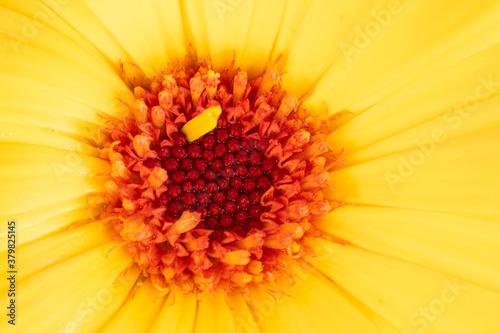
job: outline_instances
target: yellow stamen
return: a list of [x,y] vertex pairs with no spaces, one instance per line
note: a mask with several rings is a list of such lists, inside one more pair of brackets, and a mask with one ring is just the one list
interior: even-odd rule
[[207,85],[206,89],[208,98],[213,99],[215,96],[217,89],[217,87],[220,81],[219,79],[220,75],[219,73],[215,73],[213,70],[209,70],[208,74],[207,75]]
[[201,215],[197,212],[184,211],[178,220],[168,229],[167,234],[181,234],[190,230],[194,229],[201,219]]
[[236,74],[233,83],[233,105],[235,106],[238,102],[243,96],[245,92],[248,82],[247,72],[238,72],[240,73]]
[[182,127],[181,131],[185,134],[188,141],[191,142],[197,139],[207,133],[215,129],[219,117],[222,111],[220,106],[215,106],[206,109],[199,115],[195,117],[189,121]]
[[141,134],[134,136],[133,142],[133,146],[135,151],[140,158],[144,157],[145,153],[150,150],[150,146],[151,140],[146,136]]
[[139,124],[146,123],[148,120],[147,114],[148,112],[148,108],[143,99],[136,99],[133,109],[133,113],[136,121]]
[[151,111],[151,115],[152,121],[155,127],[161,130],[165,128],[165,121],[166,117],[165,112],[163,108],[159,106],[154,106]]
[[262,272],[263,268],[262,262],[261,262],[257,260],[251,260],[248,265],[248,271],[253,274],[256,275],[260,274]]
[[164,169],[159,167],[155,167],[148,178],[148,182],[151,187],[155,190],[165,182],[168,178],[167,171]]
[[292,111],[296,109],[299,103],[298,98],[294,95],[288,95],[283,98],[283,99],[276,115],[276,118],[279,120],[285,116],[288,116]]
[[139,86],[138,86],[134,88],[134,94],[136,98],[140,99],[144,99],[146,96],[146,90],[143,88]]
[[237,251],[228,252],[222,260],[223,263],[234,265],[245,265],[249,263],[250,261],[250,254],[248,251],[244,250],[235,250]]
[[173,97],[171,93],[167,91],[164,90],[159,92],[158,97],[159,102],[160,106],[166,110],[170,109],[170,108],[173,104]]
[[132,174],[128,169],[123,161],[119,160],[112,163],[112,170],[111,175],[115,177],[119,177],[126,180],[130,180],[132,178]]

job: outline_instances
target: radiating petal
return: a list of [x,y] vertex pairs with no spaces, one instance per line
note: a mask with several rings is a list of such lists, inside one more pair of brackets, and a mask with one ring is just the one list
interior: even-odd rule
[[[370,10],[378,8],[384,1],[334,1],[290,1],[287,5],[287,9],[276,43],[274,55],[282,54],[286,60],[284,71],[288,74],[283,78],[288,91],[300,97],[313,88],[317,81],[334,61],[341,56],[341,50],[338,46],[348,38],[351,32],[359,22],[369,17]],[[320,105],[317,109],[324,111],[324,106]]]
[[341,245],[317,238],[314,243],[318,257],[310,260],[317,268],[337,283],[403,332],[474,332],[495,333],[500,325],[500,320],[496,314],[496,310],[500,304],[500,294],[491,291],[466,282],[453,276],[440,273],[403,261],[359,249],[352,246]]
[[468,136],[483,132],[487,132],[492,130],[500,125],[500,115],[498,111],[500,104],[500,95],[479,103],[467,105],[458,109],[449,109],[446,114],[410,128],[350,154],[344,156],[346,163],[343,163],[336,168],[341,168],[371,160],[379,157],[402,152],[409,150],[420,150],[426,155],[438,153],[443,143],[447,140],[458,138],[464,139]]
[[152,76],[165,69],[169,62],[174,60],[178,57],[183,57],[186,53],[185,43],[179,4],[175,1],[162,2],[158,1],[143,1],[139,2],[114,0],[108,1],[84,0],[85,4],[89,7],[115,39],[127,52],[147,76]]
[[[78,329],[85,331],[95,331],[112,315],[125,299],[137,278],[139,271],[131,268],[124,276],[121,275],[130,263],[130,258],[126,251],[119,249],[112,250],[106,260],[107,253],[114,243],[108,243],[95,249],[46,269],[17,284],[17,289],[20,293],[16,304],[19,310],[19,319],[16,324],[16,329],[27,332],[33,331],[34,326],[40,332],[74,331]],[[1,292],[0,299],[3,304],[8,303],[7,292]],[[3,319],[0,323],[0,329],[6,332],[7,321]],[[22,274],[21,268],[18,274]]]
[[155,320],[151,330],[152,333],[158,333],[162,332],[169,333],[192,333],[196,321],[197,305],[196,295],[192,293],[184,293],[172,291],[169,295],[160,312]]
[[236,55],[237,63],[239,65],[245,44],[246,37],[248,33],[254,5],[254,1],[223,1],[201,0],[184,1],[187,24],[190,29],[189,37],[193,40],[195,48],[199,57],[210,56],[214,70],[219,71],[225,69],[230,64],[234,54]]
[[429,135],[425,129],[442,128],[446,133],[448,138],[460,136],[473,131],[481,131],[499,125],[497,108],[498,108],[500,88],[500,61],[498,57],[500,50],[500,43],[457,63],[434,73],[403,89],[357,116],[330,134],[329,141],[334,151],[344,150],[347,164],[358,163],[377,156],[382,156],[415,144],[416,140],[422,141],[417,134]]
[[253,312],[248,300],[245,299],[245,297],[252,298],[247,296],[249,295],[244,295],[240,292],[235,292],[227,297],[227,305],[232,311],[231,313],[234,324],[234,328],[236,332],[250,332],[254,333],[261,332],[261,330],[258,325],[254,316],[254,312]]
[[272,51],[276,41],[279,30],[283,21],[284,14],[288,3],[284,0],[271,1],[257,0],[254,4],[253,10],[246,37],[245,44],[239,63],[242,69],[248,73],[249,77],[253,77],[261,74],[265,69],[266,65],[270,59]]
[[[50,110],[41,110],[44,106],[39,106],[47,99],[40,97],[48,95],[45,93],[40,93],[37,99],[37,106],[29,109],[23,107],[23,102],[14,107],[2,106],[2,115],[7,123],[2,123],[1,131],[4,135],[1,141],[20,142],[29,142],[33,135],[23,133],[18,134],[18,138],[8,137],[12,131],[13,127],[19,128],[21,124],[25,128],[24,132],[37,131],[43,135],[46,140],[50,142],[50,135],[57,136],[59,140],[67,141],[70,147],[81,146],[80,149],[91,150],[91,147],[82,143],[90,143],[89,135],[96,132],[97,124],[75,118],[78,109],[85,109],[83,105],[77,103],[76,110],[71,107],[63,114],[62,110],[54,106],[54,98],[48,100],[48,106]],[[15,103],[14,91],[10,96],[9,101]],[[72,116],[68,116],[70,109],[75,110]],[[56,144],[48,144],[55,147],[63,147]],[[79,141],[74,143],[75,139]],[[23,96],[24,100],[27,97]]]
[[104,54],[109,61],[109,65],[119,71],[119,61],[125,62],[132,61],[131,57],[119,42],[104,25],[95,14],[83,0],[40,0],[50,8],[91,44],[91,45]]
[[[1,144],[0,156],[6,156],[5,160],[9,161],[11,165],[17,165],[15,176],[8,174],[0,174],[0,190],[10,195],[4,197],[0,209],[0,214],[13,214],[67,200],[84,196],[90,193],[103,191],[103,179],[98,178],[95,172],[106,172],[109,168],[109,164],[100,159],[86,155],[42,146],[15,144]],[[46,191],[50,188],[50,196]]]
[[[126,110],[121,106],[117,99],[127,100],[130,96],[130,91],[118,75],[108,64],[105,58],[98,52],[92,49],[85,48],[67,37],[62,33],[45,28],[44,30],[33,30],[29,34],[27,26],[39,24],[33,18],[29,18],[0,7],[0,15],[6,18],[0,21],[0,31],[10,31],[10,34],[0,34],[0,42],[2,46],[2,55],[0,59],[0,66],[5,69],[0,72],[0,79],[4,82],[9,82],[17,91],[16,96],[21,91],[25,92],[24,99],[14,106],[18,108],[33,109],[33,102],[42,90],[45,94],[49,94],[54,106],[71,117],[75,111],[76,118],[93,121],[96,117],[95,110],[111,115],[122,116],[126,114]],[[2,90],[0,92],[0,99],[10,100],[9,89]],[[89,107],[78,108],[67,113],[69,106],[74,106],[76,102]],[[66,99],[75,101],[67,105],[60,102]],[[83,111],[91,111],[90,115],[78,116]],[[32,87],[35,91],[32,95],[31,91]]]
[[[85,198],[81,197],[68,200],[60,200],[48,205],[24,210],[26,211],[15,213],[2,213],[0,216],[4,221],[9,220],[21,221],[16,228],[18,232],[22,232],[23,236],[17,241],[16,245],[21,245],[48,234],[52,232],[63,228],[74,223],[84,223],[89,221],[90,215],[86,207],[87,205]],[[7,230],[0,232],[0,237],[7,237]]]
[[493,129],[481,133],[441,143],[434,152],[426,153],[419,148],[415,148],[342,169],[331,173],[330,182],[334,188],[327,195],[336,200],[343,200],[347,202],[435,211],[496,220],[500,217],[500,208],[497,204],[500,200],[500,180],[498,176],[498,166],[500,162],[500,130]]
[[248,307],[241,294],[237,293],[227,298],[224,294],[202,294],[198,295],[199,299],[195,328],[194,332],[244,332],[248,330],[255,331],[256,325]]
[[[57,263],[90,250],[112,239],[114,233],[110,225],[102,225],[100,221],[95,221],[67,230],[42,238],[21,245],[17,243],[15,254],[16,258],[22,258],[22,279],[26,278],[40,271],[49,266]],[[5,272],[9,270],[7,267],[7,261],[0,262],[0,269]],[[9,281],[5,279],[0,281],[0,290],[6,288]],[[24,238],[24,232],[17,230],[18,238]],[[7,257],[6,251],[3,251],[0,255]]]
[[[20,124],[15,124],[7,122],[3,122],[0,126],[0,143],[3,144],[8,143],[23,144],[27,146],[36,145],[54,148],[58,148],[65,151],[66,154],[72,152],[76,155],[79,153],[97,156],[98,154],[98,150],[92,146],[87,138],[73,137],[64,133],[55,130],[49,127],[45,128],[40,126],[28,126]],[[69,123],[73,122],[72,118]]]
[[487,0],[471,2],[461,2],[424,0],[426,1],[392,1],[384,3],[382,7],[374,9],[365,19],[357,22],[357,26],[344,43],[337,44],[343,53],[329,68],[320,81],[311,97],[304,105],[311,109],[323,107],[326,102],[332,114],[342,110],[348,110],[357,114],[434,71],[447,67],[500,41],[499,9],[500,3]]
[[[21,2],[14,0],[3,0],[1,5],[2,9],[5,9],[23,16],[21,29],[17,30],[4,30],[5,34],[12,38],[9,43],[11,48],[18,50],[21,41],[29,41],[40,37],[41,34],[45,34],[49,30],[65,36],[68,40],[97,55],[96,50],[92,50],[87,40],[83,37],[79,31],[74,29],[67,24],[66,20],[58,15],[58,11],[63,8],[68,6],[69,3],[73,4],[76,0],[25,0]],[[2,23],[12,20],[12,14],[5,14],[8,12],[2,12]]]
[[462,279],[500,293],[500,268],[498,264],[500,260],[500,243],[498,239],[500,232],[500,224],[448,214],[384,207],[354,206],[345,206],[335,211],[322,217],[317,226],[322,230],[342,240],[370,251],[383,254],[418,264]]
[[103,327],[98,330],[101,332],[142,332],[149,332],[149,328],[160,310],[165,300],[152,285],[148,279],[139,287],[131,292],[132,293],[122,306]]
[[377,328],[351,300],[349,296],[342,291],[331,281],[327,279],[316,270],[306,271],[292,263],[289,267],[293,283],[283,282],[280,286],[285,294],[278,293],[273,296],[269,295],[260,287],[252,290],[252,300],[250,304],[256,323],[260,325],[262,332],[378,332]]

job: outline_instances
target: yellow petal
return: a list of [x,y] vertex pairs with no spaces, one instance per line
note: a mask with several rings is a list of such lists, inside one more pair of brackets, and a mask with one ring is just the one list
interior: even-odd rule
[[[341,50],[339,46],[360,21],[364,20],[368,16],[371,9],[375,9],[381,1],[337,1],[290,1],[285,15],[291,15],[291,18],[285,17],[277,40],[274,55],[283,54],[286,61],[284,82],[287,90],[300,97],[313,88],[315,84],[336,58],[341,57]],[[322,104],[319,109],[324,110]]]
[[[130,262],[130,257],[124,250],[119,248],[111,251],[107,260],[106,255],[114,243],[108,243],[95,249],[46,269],[17,284],[17,304],[19,317],[15,327],[20,331],[33,331],[33,327],[42,332],[74,331],[78,329],[85,331],[96,331],[120,306],[125,299],[136,280],[139,273],[138,269],[129,269],[125,276],[121,276]],[[4,305],[8,303],[7,292],[2,292],[0,299]],[[0,321],[0,329],[7,332],[7,321]],[[23,274],[20,266],[19,274]],[[21,321],[21,312],[23,317]]]
[[[51,148],[32,145],[15,145],[3,145],[1,156],[5,153],[10,163],[17,166],[14,178],[9,174],[0,174],[0,188],[3,193],[10,193],[2,201],[0,208],[0,214],[12,214],[47,205],[83,196],[89,193],[103,191],[103,180],[96,176],[95,172],[105,172],[109,170],[109,165],[103,160],[86,155]],[[46,195],[49,188],[51,195]],[[39,156],[35,160],[34,156]]]
[[500,4],[486,0],[456,4],[451,1],[441,1],[426,0],[415,2],[390,1],[382,3],[382,6],[368,11],[364,20],[356,21],[357,25],[343,43],[337,45],[342,53],[330,67],[321,79],[311,97],[304,105],[308,108],[322,108],[324,103],[328,104],[329,110],[333,113],[346,109],[357,114],[381,101],[419,79],[476,53],[500,41],[500,28],[497,15]]
[[149,332],[149,328],[160,310],[164,302],[164,298],[159,294],[157,289],[152,286],[150,281],[148,278],[141,286],[134,290],[132,292],[122,306],[104,326],[98,331],[103,332],[118,332],[127,331],[140,333],[141,332]]
[[242,70],[247,72],[250,78],[254,77],[263,73],[271,55],[283,18],[287,5],[287,1],[283,0],[275,1],[255,1],[251,18],[248,28],[244,47],[239,62]]
[[262,332],[368,332],[379,332],[372,322],[354,305],[349,296],[342,291],[331,281],[327,279],[316,270],[306,271],[294,264],[289,267],[294,284],[279,284],[285,294],[278,293],[273,297],[259,287],[252,290],[250,304],[255,320]]
[[403,332],[480,332],[491,333],[496,332],[500,324],[500,320],[495,313],[496,309],[500,304],[500,294],[491,291],[463,281],[454,276],[442,274],[410,263],[348,246],[337,244],[318,238],[313,242],[318,257],[309,261],[322,272],[377,313]]
[[233,330],[236,332],[260,332],[259,327],[255,320],[254,313],[251,309],[250,305],[241,292],[235,291],[231,295],[227,296],[227,305],[231,310],[232,319],[234,324]]
[[[74,199],[58,201],[49,205],[25,210],[25,211],[13,214],[9,213],[4,213],[0,214],[0,218],[4,220],[16,220],[17,224],[16,229],[24,235],[18,240],[17,245],[26,243],[69,225],[75,222],[85,222],[89,220],[90,216],[87,210],[85,198],[79,197]],[[7,230],[0,232],[1,237],[7,237]]]
[[46,0],[41,0],[76,31],[80,34],[109,59],[109,65],[119,71],[119,61],[126,62],[133,60],[122,46],[91,10],[87,4],[83,1],[74,1],[60,0],[56,1]]
[[438,153],[444,140],[449,140],[457,138],[463,138],[476,133],[487,132],[499,126],[500,122],[500,114],[497,112],[500,105],[500,97],[497,96],[479,103],[468,105],[464,108],[455,109],[451,109],[445,114],[404,131],[361,149],[353,153],[344,155],[346,162],[337,167],[340,168],[364,162],[378,157],[405,151],[418,149],[427,155]]
[[88,153],[97,156],[98,152],[96,148],[90,145],[85,139],[77,139],[60,132],[55,131],[51,128],[47,128],[23,125],[4,122],[5,123],[0,124],[0,144],[7,143],[20,143],[30,145],[37,145],[62,149],[63,150],[79,153]]
[[243,297],[238,291],[229,296],[222,294],[198,294],[198,310],[196,319],[196,323],[194,332],[245,332],[249,330],[252,332],[256,330],[257,326],[253,319],[252,313]]
[[[103,226],[101,222],[92,222],[76,228],[71,229],[21,245],[19,242],[16,242],[16,258],[22,258],[22,276],[19,278],[26,278],[49,266],[57,263],[89,250],[112,239],[114,232],[109,224]],[[24,231],[17,229],[17,236],[18,240],[24,238]],[[0,281],[0,290],[4,289],[7,285],[8,281],[4,279]],[[8,271],[7,266],[7,262],[0,264],[0,268],[4,271]],[[8,255],[4,252],[0,254],[6,257]],[[19,220],[15,221],[19,224]]]
[[383,207],[355,206],[345,206],[325,216],[317,223],[317,227],[336,237],[369,251],[376,252],[424,266],[446,274],[453,275],[470,282],[495,291],[500,292],[500,269],[498,263],[500,259],[500,244],[498,240],[500,233],[500,224],[447,214]]
[[152,333],[158,333],[162,332],[173,333],[192,333],[196,321],[197,303],[196,295],[191,293],[184,293],[172,291],[169,295],[160,312],[155,320],[151,330]]
[[201,0],[197,1],[188,1],[184,2],[186,17],[189,27],[189,38],[193,40],[198,57],[210,56],[214,70],[221,71],[230,64],[234,53],[239,64],[245,43],[254,4],[254,1],[222,1]]
[[437,71],[368,109],[330,134],[329,141],[334,151],[344,150],[348,164],[358,163],[374,157],[388,154],[397,149],[402,150],[410,145],[415,145],[416,140],[422,141],[417,134],[429,136],[433,128],[442,128],[446,133],[448,138],[459,136],[471,131],[481,131],[495,126],[499,123],[497,108],[499,101],[497,96],[500,90],[500,61],[497,56],[500,51],[500,43],[442,70]]
[[[21,103],[18,107],[12,108],[2,106],[2,114],[9,123],[2,124],[1,132],[5,135],[1,139],[2,142],[15,140],[11,136],[7,138],[7,134],[13,133],[13,126],[19,129],[23,128],[19,125],[24,125],[24,131],[29,131],[33,130],[41,133],[52,132],[48,134],[55,135],[75,150],[82,146],[80,149],[90,150],[89,144],[85,145],[82,143],[90,143],[89,136],[92,133],[98,128],[95,124],[70,117],[68,117],[69,111],[68,109],[66,116],[53,107],[49,112],[30,109],[24,109],[20,110]],[[25,135],[21,132],[18,136],[16,142],[29,142],[30,135]],[[49,142],[52,140],[46,140],[50,143],[43,142],[46,145],[58,147],[59,146]],[[77,140],[81,142],[73,142]]]
[[[65,36],[73,42],[84,48],[87,48],[87,52],[91,52],[98,57],[100,52],[91,48],[87,40],[82,36],[78,30],[74,30],[70,25],[68,25],[65,19],[58,16],[60,10],[66,7],[76,1],[62,0],[53,1],[49,0],[26,0],[21,3],[14,1],[2,1],[2,9],[7,9],[22,16],[22,29],[18,30],[6,30],[9,37],[14,37],[10,43],[10,47],[15,48],[19,45],[17,42],[23,39],[26,41],[38,38],[40,34],[46,33],[50,30],[55,31]],[[8,16],[3,16],[2,24],[13,17]]]
[[[123,115],[126,111],[121,108],[117,99],[119,97],[125,100],[130,97],[130,92],[117,73],[112,70],[99,52],[88,50],[59,32],[38,28],[40,23],[36,21],[34,13],[30,19],[0,7],[0,16],[7,18],[0,21],[0,29],[11,33],[0,36],[1,43],[9,46],[4,48],[0,60],[0,67],[10,69],[1,72],[0,77],[3,82],[8,82],[16,87],[19,91],[42,87],[45,93],[50,93],[53,100],[57,100],[58,95],[74,100],[111,115]],[[0,90],[0,99],[10,99],[5,90]],[[29,106],[32,100],[28,99],[28,92],[22,105]],[[61,101],[53,103],[61,108]],[[66,106],[64,113],[68,110]]]
[[328,196],[336,200],[343,200],[347,202],[435,211],[496,220],[500,217],[500,206],[496,204],[500,201],[500,179],[498,175],[498,166],[500,162],[499,144],[500,132],[497,128],[477,134],[441,143],[434,152],[427,154],[419,148],[415,148],[330,173],[330,184],[334,187],[334,191],[329,191]]
[[184,57],[186,50],[179,4],[175,1],[158,1],[126,2],[117,0],[107,1],[85,0],[86,4],[98,18],[116,40],[132,58],[135,63],[142,69],[147,76],[151,76],[166,68],[169,62],[174,60],[178,57]]
[[[233,320],[231,310],[227,305],[224,294],[208,294],[204,293],[199,295],[198,312],[197,311],[196,323],[194,331],[196,333],[211,332],[235,332],[235,324]],[[218,309],[215,312],[214,309]]]

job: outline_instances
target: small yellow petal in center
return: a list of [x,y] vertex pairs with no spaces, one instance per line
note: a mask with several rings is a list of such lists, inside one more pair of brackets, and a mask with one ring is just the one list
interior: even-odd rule
[[218,119],[222,112],[220,106],[216,106],[205,109],[200,115],[195,117],[189,121],[183,126],[181,130],[185,135],[188,141],[191,142],[195,140],[216,128]]

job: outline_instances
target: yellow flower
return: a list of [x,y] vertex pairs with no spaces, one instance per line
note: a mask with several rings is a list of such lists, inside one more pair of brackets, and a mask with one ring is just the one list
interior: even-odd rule
[[[48,0],[4,1],[0,9],[0,115],[0,169],[1,269],[0,298],[3,310],[0,331],[30,332],[498,332],[500,300],[500,177],[497,169],[500,163],[500,3],[496,1],[396,0],[372,1],[282,1],[207,0],[191,1]],[[183,293],[177,289],[158,291],[151,279],[144,279],[110,224],[101,223],[102,204],[94,194],[112,191],[103,176],[113,171],[94,142],[108,119],[118,120],[130,113],[126,106],[134,102],[134,88],[186,56],[208,58],[217,73],[228,67],[235,54],[236,65],[252,79],[271,67],[279,56],[284,67],[283,88],[300,99],[302,109],[317,117],[328,116],[328,147],[334,152],[342,152],[343,163],[334,166],[328,178],[332,188],[322,191],[328,200],[345,204],[313,222],[322,234],[310,241],[315,255],[291,261],[274,293],[255,283],[249,293]],[[137,221],[127,221],[132,241],[141,236]],[[159,170],[150,181],[156,191],[164,176]],[[225,261],[241,260],[239,252]],[[142,136],[136,145],[146,150]],[[122,204],[135,209],[133,200]]]

